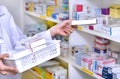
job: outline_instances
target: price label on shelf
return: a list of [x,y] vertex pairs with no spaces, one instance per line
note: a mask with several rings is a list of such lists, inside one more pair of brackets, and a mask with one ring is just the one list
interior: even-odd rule
[[81,31],[82,29],[83,31],[83,27],[82,26],[78,26],[77,29]]
[[95,74],[91,71],[83,67],[82,70],[84,72],[92,76]]
[[46,19],[46,16],[40,16],[41,19]]

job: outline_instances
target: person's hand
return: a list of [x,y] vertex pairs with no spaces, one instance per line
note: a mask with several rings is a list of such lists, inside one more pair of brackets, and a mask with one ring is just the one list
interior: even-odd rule
[[56,25],[51,28],[50,29],[51,36],[53,37],[57,35],[65,36],[69,36],[75,29],[77,27],[73,26],[70,26],[70,24],[71,20],[66,20]]
[[16,74],[18,72],[16,68],[12,67],[9,67],[4,64],[3,61],[4,57],[5,58],[10,56],[7,54],[1,54],[0,57],[0,74],[4,75],[11,74]]

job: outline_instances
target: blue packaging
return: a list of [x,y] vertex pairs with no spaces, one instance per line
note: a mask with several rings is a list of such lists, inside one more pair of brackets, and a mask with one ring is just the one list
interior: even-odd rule
[[63,0],[63,4],[68,4],[68,0]]
[[52,16],[52,18],[57,19],[57,15],[59,15],[57,13],[53,13]]
[[105,50],[101,50],[96,48],[94,48],[94,52],[99,53],[99,54],[102,53],[106,53],[107,52],[106,48]]

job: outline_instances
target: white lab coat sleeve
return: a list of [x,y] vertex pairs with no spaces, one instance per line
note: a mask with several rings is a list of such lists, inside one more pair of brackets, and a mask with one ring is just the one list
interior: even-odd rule
[[4,41],[2,37],[2,30],[0,25],[0,45],[4,43]]
[[[36,37],[46,39],[46,41],[48,41],[52,40],[51,33],[50,35],[50,30],[46,30],[46,31],[41,32],[34,35],[33,37]],[[22,48],[21,41],[25,39],[22,39],[16,42],[16,45],[15,49],[25,48],[23,46]]]
[[22,47],[21,43],[21,39],[22,40],[26,38],[26,36],[21,30],[15,23],[13,18],[11,14],[10,21],[10,26],[12,31],[10,32],[12,32],[12,36],[11,37],[13,49],[16,48],[21,48]]
[[12,36],[13,34],[12,38],[14,41],[18,41],[25,38],[26,36],[21,30],[15,23],[13,17],[11,15],[10,25],[12,32]]
[[[0,45],[0,46],[1,51],[0,52],[3,52],[14,49],[16,45],[16,42],[22,39],[24,36],[20,29],[19,28],[15,23],[13,17],[6,7],[2,5],[0,5],[0,15],[1,13],[0,20],[1,20],[0,23],[0,39],[3,40]],[[4,45],[3,43],[4,40]]]
[[49,40],[53,40],[52,39],[51,35],[50,30],[46,30],[46,31],[41,32],[34,35],[34,37],[44,38],[45,39],[49,41]]
[[1,52],[1,44],[5,43],[4,42],[4,40],[2,38],[2,30],[0,26],[0,54]]
[[[22,48],[21,41],[27,38],[25,34],[23,34],[19,27],[16,25],[14,21],[12,15],[11,18],[10,23],[12,24],[10,24],[12,28],[11,27],[12,31],[12,34],[13,38],[12,36],[14,47],[17,48]],[[48,31],[41,32],[33,36],[36,37],[43,38],[47,40],[52,40],[51,33],[50,35],[50,30],[46,30]]]
[[[5,33],[7,34],[7,37],[5,35],[4,34],[4,37],[5,37],[4,40],[6,44],[6,48],[9,50],[16,48],[23,47],[21,45],[21,41],[25,39],[26,39],[26,35],[22,32],[20,28],[16,25],[12,15],[11,16],[11,12],[10,14],[6,7],[2,6],[1,5],[0,10],[5,14],[3,18],[5,19],[2,21],[6,20],[5,23],[6,23],[4,28],[3,28]],[[50,32],[50,30],[46,30],[48,31],[41,32],[35,35],[35,37],[38,37],[43,38],[47,40],[52,40]],[[3,36],[3,35],[1,34],[0,34],[1,35],[2,35],[1,37],[3,37]],[[3,22],[2,24],[4,25]],[[8,38],[9,39],[5,39],[7,38]],[[2,31],[0,31],[1,32],[2,33]]]

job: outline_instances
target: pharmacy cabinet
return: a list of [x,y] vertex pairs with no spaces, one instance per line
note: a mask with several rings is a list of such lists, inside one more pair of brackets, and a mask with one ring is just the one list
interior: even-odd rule
[[[93,71],[87,69],[83,66],[76,64],[75,55],[73,55],[73,47],[78,45],[79,46],[83,46],[85,45],[89,47],[89,52],[94,52],[94,41],[96,36],[98,36],[106,39],[110,41],[110,44],[114,50],[116,50],[120,52],[119,47],[120,49],[120,39],[119,35],[120,33],[117,29],[116,35],[113,35],[114,33],[103,31],[105,29],[103,28],[107,29],[105,28],[107,27],[102,28],[103,30],[100,30],[102,26],[107,25],[107,24],[114,25],[119,28],[120,19],[119,18],[119,14],[120,14],[118,10],[113,8],[117,8],[112,4],[120,4],[120,0],[101,0],[67,0],[69,1],[69,5],[68,8],[70,9],[65,11],[68,12],[69,10],[69,18],[75,20],[79,20],[90,19],[94,18],[98,20],[97,26],[92,25],[91,26],[85,25],[84,26],[78,25],[78,29],[72,33],[69,37],[69,54],[66,56],[60,56],[56,58],[55,59],[66,64],[68,64],[64,66],[68,69],[68,79],[105,79],[95,73],[93,69]],[[62,22],[60,20],[56,19],[54,19],[45,15],[43,17],[43,14],[37,14],[33,12],[27,11],[25,11],[25,24],[29,24],[33,22],[43,22],[50,21],[56,23]],[[112,9],[111,9],[113,13],[109,14],[109,7],[112,5]],[[103,19],[101,22],[101,17],[105,19],[104,22],[106,24],[101,24],[103,23]],[[94,30],[93,31],[93,26],[98,28],[94,28]],[[106,28],[108,29],[112,29],[114,28]],[[120,58],[118,57],[116,58],[119,58],[115,60],[117,60]],[[110,19],[107,18],[111,17],[110,18]],[[99,26],[101,27],[96,27]],[[102,11],[102,15],[101,13]],[[92,26],[92,28],[90,27]],[[60,10],[61,12],[61,9]],[[117,13],[114,13],[115,12]],[[109,20],[106,20],[107,19]]]
[[[72,50],[71,49],[73,46],[77,46],[78,44],[79,46],[81,45],[82,46],[82,45],[87,45],[89,47],[89,49],[91,52],[96,51],[94,49],[95,46],[94,46],[95,36],[99,36],[99,37],[102,37],[107,39],[110,40],[110,44],[113,48],[115,48],[115,50],[118,50],[120,52],[119,47],[120,47],[120,38],[119,35],[117,35],[118,34],[120,33],[119,30],[115,30],[118,31],[119,33],[116,33],[116,35],[109,35],[109,34],[107,34],[107,32],[99,31],[98,30],[95,30],[96,28],[94,28],[94,30],[92,30],[89,28],[89,26],[82,26],[80,25],[78,26],[78,30],[71,34],[69,38],[69,46],[70,46],[70,63],[69,63],[69,70],[70,72],[69,72],[69,79],[73,79],[74,77],[75,79],[80,79],[81,78],[81,79],[84,78],[84,79],[105,79],[100,76],[96,75],[94,72],[90,72],[87,70],[86,69],[85,70],[83,66],[80,67],[80,66],[78,65],[79,63],[78,64],[75,64],[76,63],[76,60],[75,61],[71,61],[71,59],[74,60],[74,57],[72,56],[72,52],[71,52]],[[116,17],[114,15],[108,15],[108,13],[106,12],[104,13],[103,9],[105,9],[111,6],[112,4],[120,4],[120,1],[119,0],[112,1],[112,0],[101,0],[100,2],[99,0],[77,0],[77,1],[74,1],[74,0],[69,0],[69,15],[71,19],[73,19],[73,20],[83,20],[83,19],[91,19],[91,18],[96,18],[97,17],[97,18],[102,16],[102,17],[106,17],[107,16],[108,17],[109,16],[109,17],[112,17],[113,20],[115,20],[116,19],[116,21],[113,22],[111,21],[113,25],[117,24],[117,26],[119,28],[119,23],[116,23],[118,21],[120,22],[119,16],[117,16]],[[101,23],[98,21],[98,25],[100,23],[101,26],[102,22]],[[100,12],[103,11],[103,13],[101,14]],[[119,59],[119,57],[116,58]],[[120,64],[119,62],[116,62]],[[116,15],[118,15],[117,13]],[[73,62],[75,62],[74,64]],[[90,75],[88,76],[88,74]],[[73,70],[71,71],[71,70]],[[85,73],[83,74],[83,73]],[[86,73],[88,73],[86,74]],[[102,8],[102,9],[101,8]],[[107,11],[107,10],[106,10]],[[114,19],[113,19],[114,18]],[[103,25],[104,26],[104,25]],[[99,28],[100,29],[100,28]],[[74,72],[73,72],[74,71]],[[74,74],[73,73],[74,73]],[[110,78],[109,79],[110,79]]]
[[[91,79],[94,79],[94,77],[90,76],[83,72],[84,71],[79,70],[79,67],[77,70],[77,67],[72,66],[74,65],[69,64],[69,71],[73,71],[71,72],[69,72],[69,79],[79,79],[77,78],[82,79],[89,79],[87,78]],[[73,75],[74,75],[74,76],[73,77]]]
[[41,76],[37,74],[37,73],[32,70],[29,70],[22,73],[22,79],[41,79]]
[[59,77],[62,79],[67,79],[67,71],[68,65],[62,61],[58,59],[57,58],[57,62],[56,60],[51,60],[42,64],[38,65],[37,67],[33,67],[33,68],[22,73],[22,79],[57,79]]
[[[83,66],[79,66],[79,65],[75,63],[75,58],[72,54],[72,47],[78,45],[87,45],[91,51],[91,52],[93,51],[94,43],[95,36],[99,36],[107,39],[110,40],[110,43],[114,50],[120,51],[120,36],[112,36],[109,34],[97,29],[97,31],[92,30],[88,29],[88,26],[81,26],[79,25],[77,30],[72,33],[69,38],[69,55],[65,56],[60,56],[56,58],[55,59],[62,63],[63,66],[68,69],[68,79],[105,79],[92,72],[84,68]],[[90,19],[92,18],[105,17],[105,16],[110,17],[106,14],[108,14],[108,7],[113,4],[120,4],[120,0],[69,0],[69,5],[66,4],[62,5],[62,1],[67,1],[65,0],[59,0],[60,6],[59,10],[55,11],[57,12],[61,11],[61,12],[65,11],[67,13],[68,11],[69,15],[69,18],[75,20]],[[58,18],[56,20],[54,16],[54,18],[48,17],[42,12],[42,14],[38,14],[40,10],[38,9],[36,12],[38,13],[35,13],[31,10],[33,10],[33,7],[30,8],[30,11],[26,11],[26,2],[32,2],[47,1],[48,4],[46,5],[52,4],[54,3],[48,3],[50,1],[55,1],[53,0],[21,0],[16,2],[15,0],[11,1],[12,0],[8,1],[2,0],[0,2],[1,4],[5,4],[14,16],[15,20],[19,26],[23,26],[30,25],[38,23],[40,24],[43,23],[47,23],[45,22],[50,21],[56,23],[62,22],[58,19],[62,19],[61,20],[64,18]],[[116,19],[110,19],[110,20],[112,23],[112,25],[119,26],[120,22],[120,18],[119,13],[120,15],[119,6],[115,7],[113,5],[111,9],[113,13],[110,16]],[[25,79],[40,79],[41,77],[36,73],[30,70],[24,72],[22,78]],[[19,9],[12,9],[16,6],[20,6]],[[101,15],[100,10],[101,12],[101,7],[103,10],[103,14],[105,15]],[[120,34],[119,30],[116,34]],[[65,17],[67,17],[68,16],[66,13]],[[39,8],[39,5],[37,5],[37,8]],[[59,4],[57,2],[56,5],[58,5]],[[68,2],[64,2],[64,3],[68,3]],[[63,11],[63,7],[64,5],[64,9]],[[59,1],[58,0],[54,0],[57,1]],[[11,4],[8,3],[12,2],[11,3]],[[33,4],[30,5],[33,6]],[[23,27],[22,27],[23,29],[25,28]],[[120,58],[119,56],[118,60]],[[105,8],[105,12],[104,10]],[[12,5],[13,4],[15,5]],[[67,8],[69,9],[66,9]],[[49,13],[48,14],[49,16]],[[63,14],[62,15],[63,17]],[[18,19],[19,18],[21,19]],[[100,25],[100,22],[99,23]]]

